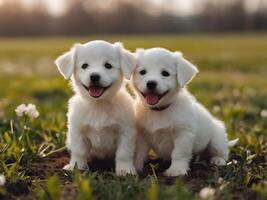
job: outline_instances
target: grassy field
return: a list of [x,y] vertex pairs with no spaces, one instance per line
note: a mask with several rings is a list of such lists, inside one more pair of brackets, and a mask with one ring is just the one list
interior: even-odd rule
[[[5,186],[0,186],[0,199],[123,199],[199,199],[199,193],[202,188],[209,187],[214,188],[215,194],[209,199],[267,199],[267,52],[267,35],[259,34],[241,35],[224,35],[173,36],[169,35],[153,36],[104,36],[81,38],[12,39],[0,39],[0,174],[4,174],[6,178]],[[133,50],[138,47],[146,48],[160,46],[173,50],[179,50],[199,67],[201,73],[189,84],[189,89],[214,115],[223,120],[226,124],[230,138],[240,138],[239,144],[231,150],[230,159],[225,167],[213,167],[197,157],[192,160],[190,173],[186,176],[173,179],[163,177],[161,173],[169,164],[154,159],[146,165],[147,173],[142,176],[136,176],[116,177],[114,173],[113,161],[95,161],[88,172],[80,172],[76,170],[72,173],[63,171],[62,167],[68,162],[69,156],[65,149],[67,101],[73,93],[66,82],[58,73],[53,61],[58,55],[67,50],[76,42],[83,42],[99,38],[111,41],[119,41],[124,42],[126,48]],[[15,115],[14,109],[22,103],[34,103],[41,114],[37,119],[22,118]]]

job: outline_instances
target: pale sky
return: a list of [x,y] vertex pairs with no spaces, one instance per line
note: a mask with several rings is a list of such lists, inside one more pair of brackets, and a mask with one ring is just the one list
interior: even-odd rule
[[[206,0],[149,0],[155,7],[170,10],[170,12],[174,12],[179,14],[180,15],[188,15],[192,14],[200,8],[201,3]],[[30,7],[29,8],[39,1],[43,1],[46,5],[50,12],[54,15],[59,15],[63,13],[66,7],[65,3],[67,1],[65,0],[18,0],[21,1],[26,7]],[[257,9],[259,4],[259,2],[264,2],[266,6],[267,4],[267,0],[244,0],[246,3],[246,7],[249,11],[253,12],[253,10]],[[94,0],[100,4],[106,4],[113,0]],[[0,6],[3,1],[13,1],[11,0],[0,0]],[[216,2],[221,1],[219,0],[210,0]],[[88,3],[90,3],[90,1],[88,0]],[[86,2],[87,0],[83,0]],[[129,1],[131,0],[127,0],[125,1]],[[232,1],[227,1],[230,2]]]

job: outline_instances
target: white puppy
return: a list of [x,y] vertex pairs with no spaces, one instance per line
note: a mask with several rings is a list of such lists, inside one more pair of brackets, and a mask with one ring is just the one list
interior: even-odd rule
[[71,159],[69,164],[63,168],[67,170],[72,170],[76,162],[79,169],[87,169],[87,162],[94,158],[115,158],[115,170],[117,175],[136,174],[133,161],[135,144],[134,110],[131,96],[121,87],[123,79],[123,75],[129,79],[131,75],[131,71],[135,65],[135,59],[132,54],[124,49],[121,43],[110,44],[104,41],[94,41],[84,44],[77,44],[68,52],[58,58],[55,63],[63,76],[67,79],[71,78],[71,84],[76,94],[69,100],[68,122],[67,145],[71,153]]
[[[171,166],[163,173],[167,176],[176,176],[186,174],[189,168],[189,163],[193,153],[198,153],[208,149],[211,155],[211,163],[217,165],[224,165],[228,157],[228,140],[224,124],[215,118],[199,103],[194,99],[186,89],[185,86],[198,72],[197,68],[185,59],[183,57],[181,53],[177,52],[173,53],[167,50],[160,48],[153,48],[146,50],[140,49],[136,51],[137,62],[137,66],[134,72],[131,82],[139,97],[136,103],[136,122],[138,129],[136,156],[136,170],[141,171],[149,149],[152,148],[163,160],[171,160]],[[234,145],[235,141],[230,144]]]

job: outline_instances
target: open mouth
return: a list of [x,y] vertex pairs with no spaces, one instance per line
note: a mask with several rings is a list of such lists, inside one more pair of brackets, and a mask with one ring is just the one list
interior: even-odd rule
[[83,84],[82,84],[83,86],[88,92],[91,97],[97,98],[103,95],[106,90],[110,87],[110,85],[106,87],[105,87],[98,85],[91,85],[88,87]]
[[151,105],[155,105],[159,102],[161,98],[165,96],[169,91],[166,91],[166,92],[162,94],[158,94],[155,92],[142,93],[142,95],[143,95],[145,99],[147,104]]

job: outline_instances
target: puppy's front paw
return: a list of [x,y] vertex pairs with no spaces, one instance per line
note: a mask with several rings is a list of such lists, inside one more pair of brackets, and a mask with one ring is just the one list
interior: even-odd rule
[[183,169],[172,169],[171,168],[167,169],[164,173],[163,172],[164,176],[171,177],[175,177],[185,175],[187,174],[187,170]]
[[[74,163],[70,163],[66,165],[63,167],[64,170],[71,171],[74,169],[75,165],[75,163],[73,164]],[[78,164],[77,166],[79,170],[87,170],[89,168],[87,164]]]
[[165,177],[166,176],[171,177],[175,177],[179,176],[186,175],[188,170],[188,163],[186,162],[176,162],[176,163],[171,165],[169,169],[168,169],[163,173]]
[[210,164],[218,166],[222,166],[226,164],[226,162],[223,158],[219,157],[212,157],[210,161]]
[[129,164],[117,164],[116,169],[116,175],[119,176],[126,176],[128,174],[132,175],[136,175],[137,173],[134,166]]

